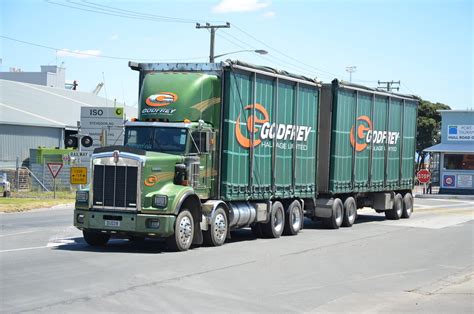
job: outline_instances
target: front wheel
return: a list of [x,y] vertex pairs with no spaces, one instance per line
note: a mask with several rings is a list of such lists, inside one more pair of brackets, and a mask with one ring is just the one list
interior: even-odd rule
[[228,228],[228,223],[227,216],[225,210],[221,207],[217,207],[213,214],[209,228],[209,230],[203,232],[204,243],[209,246],[219,246],[223,245],[226,239]]
[[107,234],[93,231],[83,230],[83,235],[84,239],[89,245],[94,246],[105,246],[109,240],[111,235]]
[[194,231],[194,221],[191,213],[187,209],[183,209],[178,215],[175,222],[174,235],[170,236],[167,240],[168,248],[173,251],[185,251],[189,249],[193,241]]

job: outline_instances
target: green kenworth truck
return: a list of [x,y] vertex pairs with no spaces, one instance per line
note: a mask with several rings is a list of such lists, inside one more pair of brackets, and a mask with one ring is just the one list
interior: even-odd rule
[[413,209],[414,164],[417,110],[418,101],[415,97],[385,92],[336,80],[329,84],[321,84],[312,79],[269,68],[229,60],[221,63],[176,64],[148,63],[129,63],[130,68],[139,72],[139,117],[125,123],[125,145],[97,148],[92,156],[89,188],[77,192],[73,225],[82,230],[86,242],[91,245],[105,245],[111,236],[139,240],[147,238],[164,238],[171,250],[185,251],[193,244],[222,245],[234,229],[250,227],[257,237],[279,238],[281,234],[296,235],[303,227],[303,218],[321,219],[328,228],[351,227],[356,218],[358,208],[369,207],[384,213],[388,219],[409,218]]

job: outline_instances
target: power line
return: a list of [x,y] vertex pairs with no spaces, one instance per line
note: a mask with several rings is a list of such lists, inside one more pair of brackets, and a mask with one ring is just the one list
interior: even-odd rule
[[[399,91],[400,81],[395,81],[391,80],[393,81],[378,81],[378,89],[384,89],[389,92],[393,91],[391,90],[395,90]],[[395,87],[392,86],[395,85],[399,85]],[[386,85],[384,86],[380,87],[382,86],[380,85]]]
[[[105,9],[100,9],[105,11],[107,10],[111,10],[119,12],[122,12],[139,16],[169,20],[170,22],[173,21],[187,23],[195,23],[198,21],[190,19],[180,18],[179,18],[164,16],[157,15],[135,11],[122,9],[109,6],[92,2],[90,1],[84,0],[81,2],[86,3],[92,5],[88,7],[97,7],[98,9],[103,8]],[[87,6],[84,4],[80,4],[85,6]]]
[[273,47],[272,47],[240,28],[236,25],[234,24],[235,28],[249,37],[264,45],[268,48],[273,50],[281,55],[285,56],[285,57],[295,61],[307,67],[311,68],[317,72],[320,72],[329,74],[335,76],[335,77],[339,76],[331,72],[321,69],[315,67],[305,63],[278,50]]
[[[94,6],[69,1],[70,4],[59,3],[49,0],[43,0],[48,3],[55,5],[74,9],[83,11],[96,13],[104,15],[122,17],[133,19],[146,20],[156,22],[182,23],[195,23],[196,21],[177,18],[168,17],[160,16],[152,16],[154,15],[147,16],[143,13],[122,13],[118,12],[94,7]],[[121,10],[120,8],[115,10]],[[122,10],[126,12],[128,10]],[[128,12],[133,12],[132,10]]]
[[207,58],[205,56],[189,58],[171,59],[162,59],[162,60],[150,58],[142,58],[124,57],[105,55],[98,55],[84,52],[72,51],[65,49],[58,48],[21,40],[6,36],[0,35],[0,38],[6,39],[12,41],[21,43],[46,49],[53,50],[57,52],[61,51],[66,52],[72,54],[83,55],[93,57],[112,59],[119,60],[123,60],[146,61],[155,61],[160,62],[179,61],[194,60]]

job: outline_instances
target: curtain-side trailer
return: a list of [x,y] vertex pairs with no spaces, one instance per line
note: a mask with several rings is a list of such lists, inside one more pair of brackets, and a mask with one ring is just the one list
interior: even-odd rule
[[382,92],[335,81],[330,85],[322,85],[312,79],[264,67],[254,66],[236,61],[229,61],[216,64],[129,64],[132,69],[139,71],[140,103],[138,119],[125,124],[125,146],[99,147],[92,156],[90,188],[77,192],[74,225],[83,231],[85,240],[92,245],[105,245],[111,236],[133,239],[166,238],[170,248],[181,251],[189,249],[192,244],[222,245],[234,229],[248,227],[258,236],[277,238],[282,234],[295,235],[302,229],[304,217],[322,218],[328,227],[351,226],[355,220],[357,208],[368,206],[387,213],[388,219],[407,218],[411,215],[416,115],[416,100],[411,97]]

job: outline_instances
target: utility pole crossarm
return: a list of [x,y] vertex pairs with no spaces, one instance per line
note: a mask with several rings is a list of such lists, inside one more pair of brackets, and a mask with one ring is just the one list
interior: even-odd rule
[[[378,81],[378,85],[380,85],[376,88],[380,89],[384,89],[389,92],[395,90],[399,91],[400,81],[395,81],[391,80],[393,81]],[[395,87],[393,85],[399,85]]]
[[204,24],[206,25],[201,25],[200,23],[196,23],[196,28],[199,29],[210,29],[211,38],[210,39],[210,53],[209,62],[213,64],[215,59],[214,54],[214,50],[215,34],[216,30],[220,28],[230,28],[230,23],[228,22],[227,21],[225,25],[211,25],[208,23]]

